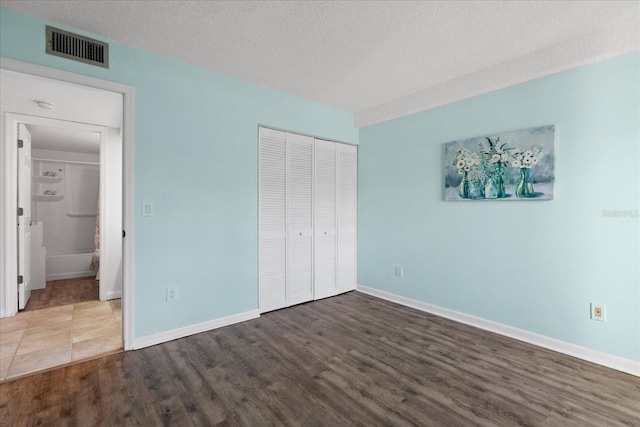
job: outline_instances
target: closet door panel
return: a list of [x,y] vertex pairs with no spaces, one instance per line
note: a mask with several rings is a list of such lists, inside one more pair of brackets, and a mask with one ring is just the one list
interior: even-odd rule
[[286,190],[286,133],[264,128],[259,128],[259,303],[260,311],[264,312],[281,308],[286,306],[286,226],[287,205]]
[[288,161],[288,250],[288,270],[286,292],[286,302],[287,306],[313,300],[313,235],[313,138],[305,136],[287,133]]
[[337,178],[338,182],[338,224],[338,251],[337,260],[338,264],[337,273],[337,292],[341,293],[355,289],[356,283],[356,255],[357,251],[356,244],[357,218],[357,147],[344,144],[338,144]]
[[337,179],[336,175],[337,143],[316,139],[314,148],[315,180],[315,221],[314,225],[315,237],[314,266],[314,300],[336,295],[336,235],[337,213]]

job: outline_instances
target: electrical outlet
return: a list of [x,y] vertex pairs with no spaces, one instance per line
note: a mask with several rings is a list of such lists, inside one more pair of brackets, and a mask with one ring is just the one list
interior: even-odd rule
[[177,298],[177,294],[176,289],[171,287],[167,287],[166,290],[166,302],[172,302],[176,300]]
[[590,306],[590,317],[592,320],[604,322],[606,321],[606,306],[603,304],[599,304],[591,303]]
[[396,277],[402,278],[403,276],[403,266],[399,265],[396,265]]

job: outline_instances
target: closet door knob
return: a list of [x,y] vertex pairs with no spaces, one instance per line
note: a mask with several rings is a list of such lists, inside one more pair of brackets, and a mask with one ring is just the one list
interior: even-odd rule
[[304,233],[300,232],[299,235],[302,236],[303,234]]

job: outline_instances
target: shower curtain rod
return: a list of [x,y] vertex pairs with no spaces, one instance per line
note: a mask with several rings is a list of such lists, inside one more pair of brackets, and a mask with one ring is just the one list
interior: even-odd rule
[[32,157],[31,161],[38,161],[53,162],[62,163],[75,164],[94,165],[98,165],[99,167],[100,163],[98,162],[76,161],[61,160],[53,159],[37,158],[33,157]]

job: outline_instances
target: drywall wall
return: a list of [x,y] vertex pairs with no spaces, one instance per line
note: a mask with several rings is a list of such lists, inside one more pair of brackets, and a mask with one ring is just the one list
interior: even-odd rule
[[[7,57],[128,85],[135,87],[134,150],[135,277],[134,336],[142,337],[258,309],[257,268],[257,131],[260,124],[352,143],[358,143],[358,130],[354,128],[352,114],[341,111],[183,63],[110,42],[109,70],[45,54],[45,22],[0,8],[0,55]],[[153,216],[142,218],[142,201],[154,202]],[[178,298],[170,304],[166,302],[166,287],[176,288]]]
[[[640,54],[635,53],[365,128],[360,129],[359,163],[358,280],[361,285],[450,309],[632,360],[640,360],[639,198],[640,194]],[[545,125],[555,125],[555,201],[498,201],[444,202],[443,145],[449,141]],[[606,304],[606,323],[589,319],[590,302]],[[404,278],[395,277],[395,265],[403,265]]]

